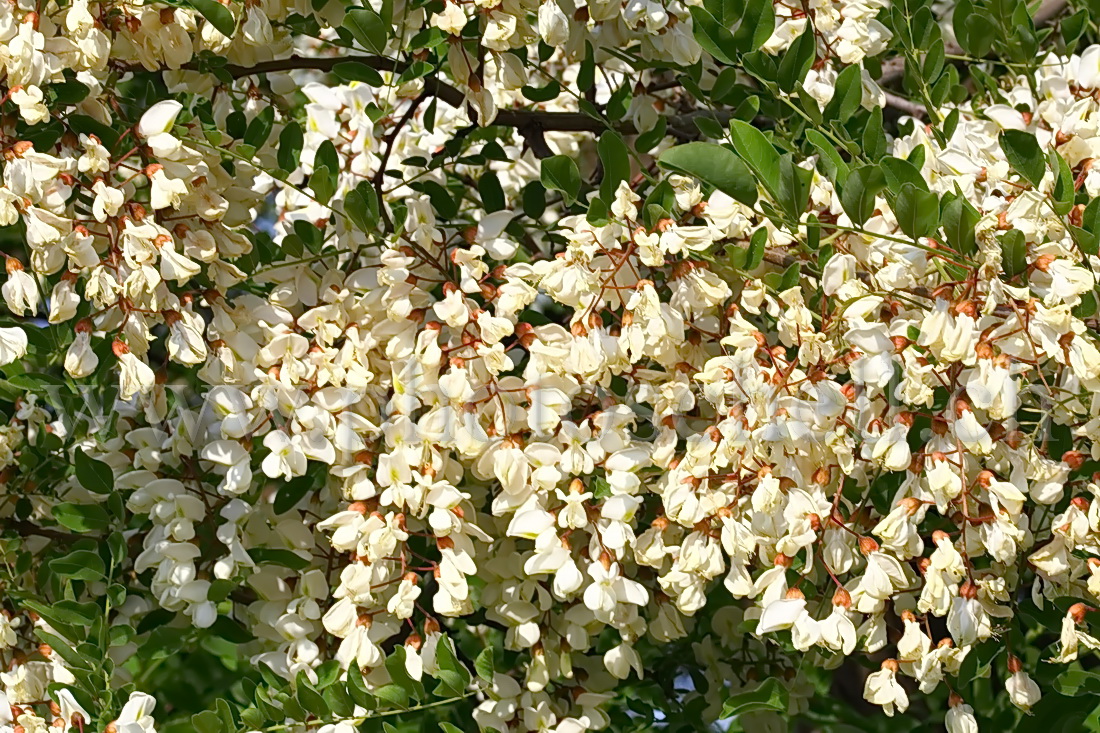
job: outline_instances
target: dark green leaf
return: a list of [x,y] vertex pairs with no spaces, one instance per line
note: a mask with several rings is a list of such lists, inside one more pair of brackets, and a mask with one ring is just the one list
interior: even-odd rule
[[343,20],[343,27],[349,31],[356,42],[366,49],[377,54],[383,54],[391,29],[374,10],[367,8],[356,8],[349,11]]
[[1046,164],[1045,157],[1034,135],[1030,133],[1018,130],[1004,130],[1000,136],[1000,146],[1012,168],[1022,175],[1028,182],[1037,187],[1041,181],[1046,171]]
[[841,193],[841,203],[844,210],[856,225],[861,225],[869,219],[873,213],[875,206],[875,198],[885,187],[885,178],[881,169],[877,166],[864,166],[850,171]]
[[576,199],[580,189],[581,181],[579,170],[575,162],[570,157],[563,155],[556,155],[545,159],[541,163],[541,183],[547,190],[556,190],[561,192],[567,204],[572,204]]
[[942,221],[943,228],[947,243],[957,251],[964,255],[969,255],[975,251],[975,233],[974,228],[981,217],[976,209],[961,195],[953,195],[949,197],[945,195],[948,200],[943,208]]
[[492,682],[495,674],[495,667],[493,651],[492,647],[486,647],[478,656],[475,661],[475,670],[479,678],[487,682]]
[[863,86],[860,66],[855,63],[844,68],[837,77],[835,84],[835,91],[824,112],[825,117],[844,123],[860,108],[863,95]]
[[197,11],[223,35],[229,37],[233,36],[236,26],[236,21],[228,8],[215,0],[186,0],[187,3]]
[[49,562],[50,569],[57,574],[70,579],[90,581],[101,579],[104,575],[106,567],[98,554],[89,550],[76,550],[66,555]]
[[720,717],[723,719],[760,711],[786,712],[788,708],[788,691],[784,685],[773,678],[770,678],[754,690],[735,694],[725,700]]
[[192,726],[197,733],[222,733],[228,729],[224,727],[223,722],[215,712],[208,710],[192,715],[191,720]]
[[506,198],[498,177],[496,173],[490,170],[485,172],[478,180],[478,191],[484,208],[487,213],[493,213],[504,209],[506,205]]
[[806,208],[808,201],[813,173],[811,169],[803,168],[796,163],[793,155],[788,154],[781,157],[779,168],[779,189],[777,193],[776,200],[788,218],[793,221],[797,221]]
[[768,193],[774,198],[779,194],[779,167],[780,157],[778,153],[762,132],[746,122],[739,120],[732,120],[730,124],[730,132],[735,151],[744,160]]
[[384,81],[380,74],[377,70],[365,63],[358,61],[346,61],[338,63],[333,66],[333,71],[341,80],[348,81],[357,81],[365,83],[373,87],[379,87],[384,85]]
[[713,143],[692,142],[670,148],[660,155],[658,162],[662,167],[692,176],[718,189],[738,201],[750,206],[755,203],[757,196],[756,183],[749,168],[732,152],[726,148]]
[[929,236],[935,232],[939,224],[939,201],[935,194],[921,189],[911,182],[905,182],[901,187],[894,204],[895,216],[902,231],[911,237],[916,238]]
[[78,533],[101,531],[107,528],[110,523],[110,518],[103,506],[97,504],[93,505],[68,503],[63,503],[54,507],[53,512],[54,519],[63,526]]
[[249,124],[244,136],[244,142],[249,145],[258,148],[266,142],[271,133],[273,127],[275,115],[274,107],[268,106],[262,109],[253,119]]
[[620,183],[629,179],[631,170],[629,152],[627,147],[619,134],[613,131],[606,131],[600,137],[597,144],[598,154],[603,167],[603,177],[600,184],[600,196],[606,203],[614,200],[616,192]]
[[751,271],[759,267],[763,261],[768,239],[767,228],[761,227],[752,234],[746,253],[744,267],[745,271]]
[[704,50],[716,59],[727,64],[735,64],[734,60],[728,55],[726,49],[733,50],[736,44],[732,32],[724,25],[705,7],[698,5],[690,6],[695,39]]
[[1012,277],[1023,272],[1026,268],[1026,263],[1027,248],[1024,233],[1017,229],[1011,229],[1001,237],[1002,253],[1002,268],[1008,277]]
[[296,121],[291,121],[285,126],[280,134],[277,158],[280,168],[289,174],[300,167],[300,159],[304,142],[304,138],[301,126]]
[[112,469],[104,462],[89,456],[81,449],[77,449],[74,453],[74,458],[76,474],[76,478],[83,488],[93,493],[104,495],[111,493],[114,488],[114,478]]
[[798,83],[802,82],[816,59],[816,37],[813,25],[808,23],[805,31],[784,51],[779,64],[778,77],[778,84],[782,92],[791,93]]

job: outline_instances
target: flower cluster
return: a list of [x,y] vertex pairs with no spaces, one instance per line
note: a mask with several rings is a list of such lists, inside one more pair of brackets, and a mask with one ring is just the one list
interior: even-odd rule
[[[157,666],[182,646],[229,658],[243,685],[191,719],[198,730],[352,731],[384,704],[409,710],[430,678],[484,730],[581,732],[612,727],[622,685],[658,684],[668,707],[763,729],[811,707],[823,669],[856,678],[864,699],[894,716],[923,698],[953,733],[977,728],[972,668],[984,666],[1013,717],[1031,711],[1062,667],[1086,674],[1100,594],[1100,256],[1100,45],[1036,59],[1011,78],[976,70],[971,95],[946,57],[931,6],[908,16],[882,2],[379,2],[347,9],[319,2],[142,4],[78,1],[0,6],[3,300],[0,334],[0,513],[5,599],[0,607],[0,732],[98,729],[152,733]],[[898,102],[880,63],[900,43],[911,100]],[[978,24],[956,17],[955,36],[969,49]],[[670,678],[657,660],[675,650]]]

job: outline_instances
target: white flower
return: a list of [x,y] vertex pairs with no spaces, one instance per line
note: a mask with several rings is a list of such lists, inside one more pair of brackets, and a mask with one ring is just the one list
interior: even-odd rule
[[1009,698],[1013,705],[1026,712],[1038,702],[1041,697],[1040,689],[1025,671],[1018,670],[1009,677],[1005,683]]
[[21,358],[27,353],[28,339],[23,329],[18,327],[0,327],[0,367],[9,364]]
[[896,660],[888,659],[883,662],[880,670],[867,676],[864,688],[864,698],[869,702],[882,706],[885,713],[889,716],[893,716],[895,710],[903,712],[908,708],[909,702],[907,694],[896,678],[898,664]]
[[977,733],[979,729],[974,713],[973,708],[969,705],[959,701],[950,707],[945,717],[945,723],[948,733]]
[[174,100],[165,100],[156,103],[143,114],[136,128],[138,134],[144,138],[150,138],[158,134],[170,132],[177,117],[183,108],[182,104]]

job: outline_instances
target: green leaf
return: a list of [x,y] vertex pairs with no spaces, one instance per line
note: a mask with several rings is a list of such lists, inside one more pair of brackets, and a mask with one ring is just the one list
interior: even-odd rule
[[53,512],[54,519],[63,526],[78,533],[101,531],[107,528],[110,523],[110,518],[106,510],[99,504],[92,505],[68,503],[62,503],[54,507]]
[[543,185],[537,181],[532,181],[523,188],[521,196],[522,204],[522,209],[525,215],[533,220],[538,220],[546,210],[546,191]]
[[886,157],[879,163],[884,175],[887,187],[891,190],[897,192],[903,184],[909,183],[924,191],[929,191],[927,183],[915,164],[908,160],[891,157]]
[[1012,168],[1022,175],[1028,182],[1037,187],[1041,181],[1046,171],[1046,162],[1045,157],[1034,135],[1020,130],[1004,130],[1000,136],[1000,146]]
[[748,0],[745,4],[745,11],[736,30],[733,35],[737,50],[744,52],[755,51],[761,47],[773,33],[775,26],[775,19],[774,8],[772,0]]
[[216,703],[217,713],[220,717],[223,728],[227,731],[231,731],[236,729],[236,722],[234,718],[233,712],[228,702],[225,698],[219,698]]
[[302,557],[292,550],[273,548],[264,548],[251,548],[246,551],[256,564],[272,564],[300,571],[310,567],[311,561]]
[[670,148],[660,155],[658,163],[662,167],[692,176],[714,187],[740,202],[750,206],[757,201],[757,187],[751,171],[739,157],[726,148],[713,143],[699,142],[691,142]]
[[342,81],[357,81],[365,83],[373,87],[379,87],[384,85],[384,80],[378,71],[371,66],[360,61],[346,61],[338,63],[333,66],[333,71]]
[[89,670],[92,668],[93,661],[84,657],[76,651],[70,642],[44,630],[36,626],[33,633],[50,646],[52,650],[61,656],[63,660],[67,662],[70,667]]
[[61,106],[75,105],[87,97],[90,90],[88,86],[76,80],[69,80],[57,84],[53,84],[48,87],[49,95],[52,99],[53,104]]
[[640,153],[650,152],[665,136],[667,128],[667,122],[664,116],[658,117],[653,129],[637,136],[634,141],[635,150]]
[[834,95],[824,110],[825,117],[845,123],[860,107],[863,95],[863,88],[861,74],[861,68],[857,63],[845,67],[836,78]]
[[1082,213],[1081,228],[1070,225],[1069,229],[1074,240],[1085,254],[1097,255],[1100,250],[1100,197],[1091,200]]
[[734,119],[730,123],[730,132],[735,151],[744,160],[768,193],[774,198],[778,196],[780,185],[779,154],[762,132],[746,122]]
[[567,204],[572,204],[577,198],[581,184],[581,177],[576,163],[570,157],[563,155],[556,155],[542,160],[540,180],[543,186],[549,190],[556,190],[561,192]]
[[980,214],[963,196],[952,194],[943,209],[942,222],[947,244],[962,254],[969,255],[976,250],[975,227],[980,219]]
[[523,86],[521,90],[524,97],[533,102],[540,103],[549,101],[557,98],[561,91],[561,86],[557,81],[552,80],[542,87]]
[[113,472],[109,465],[97,459],[90,457],[81,449],[77,449],[74,453],[74,458],[76,478],[83,488],[93,493],[104,495],[111,493],[114,488],[114,479]]
[[694,35],[695,39],[704,50],[716,59],[732,66],[736,62],[727,54],[726,49],[732,50],[736,45],[733,33],[722,23],[704,6],[694,5],[689,8],[692,16]]
[[220,615],[210,627],[210,631],[225,640],[236,643],[245,643],[254,639],[254,636],[238,622],[226,616]]
[[343,26],[352,36],[356,42],[366,49],[380,55],[384,53],[386,45],[391,29],[374,10],[367,8],[355,8],[348,12],[343,22]]
[[938,228],[940,211],[938,198],[935,194],[921,189],[912,183],[907,182],[902,185],[894,206],[895,216],[902,231],[914,239],[931,235]]
[[[67,627],[88,627],[97,619],[100,610],[95,604],[70,601],[61,601],[51,604],[42,603],[32,600],[20,601],[20,605],[36,613],[56,628],[60,626]],[[102,567],[101,560],[98,567]]]
[[299,672],[296,681],[297,688],[295,696],[302,708],[320,718],[327,716],[327,705],[324,699],[318,691],[310,684],[304,672]]
[[333,714],[338,717],[343,718],[351,717],[354,713],[355,706],[347,690],[341,685],[335,685],[324,689],[322,695],[328,709]]
[[1007,277],[1012,277],[1025,271],[1027,264],[1026,260],[1027,250],[1024,233],[1017,229],[1011,229],[1001,237],[1002,255],[1002,268]]
[[336,176],[335,172],[324,166],[316,167],[309,178],[309,185],[318,202],[324,205],[330,201],[336,190]]
[[76,550],[66,555],[53,560],[48,563],[51,570],[56,573],[69,579],[89,581],[102,579],[105,572],[105,565],[98,554],[89,550]]
[[1051,194],[1053,199],[1052,207],[1058,215],[1064,216],[1072,210],[1076,193],[1073,174],[1067,162],[1055,149],[1051,149],[1048,156],[1051,167],[1056,173],[1055,184]]
[[767,229],[764,227],[760,227],[752,235],[747,249],[743,269],[747,271],[752,271],[761,265],[765,252],[768,239]]
[[954,33],[956,40],[963,49],[970,51],[968,34],[966,24],[967,20],[974,10],[973,3],[969,0],[958,0],[953,11],[951,20]]
[[873,213],[875,204],[875,198],[885,187],[885,178],[881,169],[877,166],[864,166],[851,171],[841,191],[841,203],[844,210],[856,225],[860,226],[870,218]]
[[352,665],[347,672],[347,689],[355,704],[366,709],[371,710],[376,707],[376,702],[374,696],[368,691],[360,669],[356,665]]
[[797,84],[803,81],[816,59],[816,38],[813,25],[808,23],[805,31],[784,52],[780,61],[777,80],[781,91],[788,93],[792,92]]
[[869,160],[879,160],[885,155],[887,148],[887,141],[884,130],[883,108],[875,107],[872,111],[864,130],[862,137],[864,157]]
[[498,177],[496,173],[490,170],[484,173],[478,180],[478,191],[484,208],[487,213],[493,213],[504,209],[506,205],[506,198]]
[[780,173],[779,184],[776,200],[788,218],[797,221],[806,209],[810,192],[813,171],[797,165],[792,154],[781,156],[779,169]]
[[594,50],[591,42],[585,41],[585,54],[577,70],[576,81],[577,88],[582,92],[586,92],[594,87],[595,81],[595,67]]
[[361,231],[366,232],[374,231],[377,227],[380,218],[380,214],[377,193],[370,183],[363,181],[345,195],[344,202],[344,211],[355,227]]
[[819,220],[816,214],[811,213],[805,218],[806,236],[807,237],[806,244],[812,250],[817,250],[820,246],[821,228]]
[[407,693],[408,697],[419,700],[425,698],[425,692],[423,683],[411,677],[406,667],[407,651],[403,645],[398,645],[386,659],[384,664],[388,672],[392,683],[401,687]]
[[258,148],[266,142],[273,128],[275,113],[274,107],[268,106],[262,109],[253,119],[248,126],[243,139],[244,143],[252,146]]
[[341,169],[339,155],[334,144],[329,140],[324,140],[318,147],[314,160],[314,167],[325,167],[335,173]]
[[400,708],[407,708],[409,704],[409,694],[402,686],[392,683],[381,686],[374,691],[375,697]]
[[232,37],[236,28],[236,21],[228,8],[215,0],[186,0],[188,4],[198,12],[225,37]]
[[307,474],[302,476],[296,477],[285,483],[280,487],[272,505],[275,514],[283,514],[290,510],[307,494],[314,484],[314,476]]
[[603,226],[607,224],[609,220],[608,215],[608,206],[597,196],[593,196],[589,202],[589,207],[586,216],[586,221],[595,226]]
[[1100,234],[1100,198],[1093,198],[1086,207],[1082,215],[1082,228],[1086,231],[1093,234]]
[[221,733],[226,730],[220,717],[214,711],[206,710],[191,716],[191,722],[192,726],[197,733]]
[[285,126],[280,134],[277,156],[277,160],[281,169],[288,173],[292,172],[300,166],[300,158],[304,143],[304,137],[302,129],[298,122],[292,121]]
[[849,172],[849,167],[836,149],[823,134],[816,130],[810,129],[805,132],[806,138],[819,154],[818,162],[823,173],[839,188],[843,186]]
[[598,154],[603,167],[603,177],[600,184],[600,196],[606,202],[612,202],[620,183],[629,179],[631,170],[629,152],[627,147],[618,133],[609,130],[603,133],[599,139],[597,145]]
[[720,718],[723,719],[761,711],[772,711],[784,713],[788,710],[788,690],[777,680],[770,678],[754,690],[738,693],[727,698],[723,704]]
[[495,664],[493,650],[490,646],[481,651],[475,661],[475,670],[478,677],[487,682],[492,682],[495,674]]
[[106,147],[111,148],[116,145],[119,139],[119,134],[114,128],[86,115],[67,115],[67,124],[74,133],[95,134]]
[[435,692],[437,695],[450,696],[458,696],[463,694],[471,679],[469,672],[458,660],[453,649],[453,643],[450,638],[444,637],[437,645],[436,654],[437,672],[434,676],[442,682]]

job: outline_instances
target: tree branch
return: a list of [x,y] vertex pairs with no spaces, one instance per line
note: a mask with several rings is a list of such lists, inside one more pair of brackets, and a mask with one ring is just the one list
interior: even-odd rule
[[[599,134],[610,128],[624,135],[640,134],[633,124],[626,120],[609,123],[582,112],[549,111],[533,109],[505,109],[498,112],[491,125],[515,128],[538,158],[549,157],[552,153],[544,138],[544,132],[584,132]],[[250,66],[230,64],[222,67],[233,79],[299,70],[313,70],[331,73],[338,64],[360,64],[378,71],[401,73],[407,66],[393,59],[375,55],[365,55],[330,57],[307,57],[295,55],[287,58],[263,62]],[[666,118],[668,134],[683,140],[692,140],[699,136],[694,120],[705,117],[711,118],[721,125],[727,125],[733,113],[723,110],[697,110]],[[424,92],[458,109],[466,107],[467,97],[463,91],[434,77],[423,77]],[[927,115],[924,106],[886,92],[887,104],[915,117]],[[182,67],[189,70],[204,70],[197,64],[191,63]],[[757,120],[757,124],[766,124],[766,120]],[[470,110],[470,115],[476,118],[476,113]]]
[[[335,66],[342,63],[361,64],[376,70],[399,73],[405,70],[406,66],[392,59],[380,56],[306,57],[294,55],[287,58],[259,63],[252,66],[243,66],[230,64],[223,67],[234,79],[297,70],[312,70],[331,72]],[[456,108],[461,108],[465,102],[465,96],[462,91],[433,77],[424,77],[425,91]],[[183,67],[195,71],[195,65],[189,64]]]
[[[540,158],[551,154],[542,136],[544,132],[580,132],[601,133],[609,128],[607,123],[584,113],[523,109],[505,110],[499,111],[492,124],[517,129]],[[251,66],[229,64],[222,68],[235,79],[296,70],[311,70],[330,72],[340,63],[362,64],[378,71],[399,73],[407,67],[393,59],[380,56],[305,57],[296,55],[287,58],[264,62]],[[702,110],[667,118],[669,133],[681,138],[694,138],[693,120],[698,117],[709,116],[728,121],[729,113]],[[433,77],[424,77],[425,92],[456,108],[462,108],[466,103],[466,95],[459,89]],[[610,126],[622,134],[638,134],[630,121],[621,121]],[[196,64],[188,64],[183,67],[190,70],[200,70]]]
[[927,116],[927,110],[924,105],[901,97],[891,92],[883,90],[885,98],[886,105],[894,108],[913,117],[923,117]]

